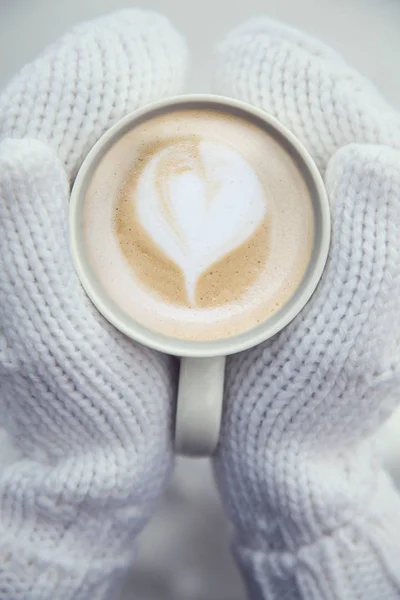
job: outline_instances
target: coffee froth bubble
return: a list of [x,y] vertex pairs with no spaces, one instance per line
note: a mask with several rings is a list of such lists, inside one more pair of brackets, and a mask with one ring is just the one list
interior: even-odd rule
[[252,328],[279,309],[291,296],[300,283],[311,257],[314,231],[313,213],[310,193],[299,167],[288,151],[272,135],[244,118],[227,115],[216,110],[182,109],[154,117],[136,126],[117,141],[100,161],[87,191],[84,215],[84,233],[90,261],[104,287],[115,302],[131,317],[149,328],[173,337],[197,340],[225,338]]

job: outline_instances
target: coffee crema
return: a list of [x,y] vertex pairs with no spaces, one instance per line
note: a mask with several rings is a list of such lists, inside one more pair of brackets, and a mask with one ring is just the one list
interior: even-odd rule
[[310,261],[314,239],[314,220],[311,194],[299,165],[276,135],[248,119],[214,109],[179,108],[147,119],[134,126],[110,147],[97,166],[86,193],[84,212],[83,234],[90,264],[108,295],[127,315],[148,328],[172,337],[196,341],[227,338],[251,329],[279,310],[293,294],[300,284]]

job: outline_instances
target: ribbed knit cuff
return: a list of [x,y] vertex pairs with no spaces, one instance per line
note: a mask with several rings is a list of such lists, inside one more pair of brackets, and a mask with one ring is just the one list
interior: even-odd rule
[[248,542],[244,544],[237,539],[234,544],[234,552],[248,588],[250,597],[254,599],[273,600],[353,600],[398,600],[400,596],[400,498],[386,474],[382,472],[374,494],[364,512],[354,517],[352,521],[333,531],[328,531],[311,544],[300,547],[295,551],[269,551],[267,541],[265,545],[259,542],[252,548]]

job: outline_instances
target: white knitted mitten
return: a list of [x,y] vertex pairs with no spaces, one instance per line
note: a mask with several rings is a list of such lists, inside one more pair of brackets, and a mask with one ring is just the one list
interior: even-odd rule
[[324,174],[332,208],[333,238],[327,267],[316,293],[298,317],[275,338],[251,350],[229,358],[227,365],[225,416],[215,466],[219,487],[235,528],[235,552],[253,598],[273,600],[392,600],[400,598],[400,501],[370,445],[369,438],[396,406],[395,391],[400,379],[400,118],[383,100],[373,86],[345,65],[337,54],[298,32],[265,19],[255,19],[236,30],[219,46],[216,86],[218,92],[256,105],[275,115],[303,141]]
[[166,484],[172,463],[171,432],[172,409],[176,386],[176,361],[133,343],[103,319],[85,295],[75,273],[68,249],[68,200],[71,180],[87,151],[107,128],[132,109],[161,97],[179,92],[185,75],[186,51],[183,41],[164,18],[151,13],[129,10],[79,26],[48,48],[36,62],[25,67],[0,98],[0,418],[20,450],[21,458],[0,472],[0,600],[112,600],[126,568],[131,565],[133,538],[139,533]]

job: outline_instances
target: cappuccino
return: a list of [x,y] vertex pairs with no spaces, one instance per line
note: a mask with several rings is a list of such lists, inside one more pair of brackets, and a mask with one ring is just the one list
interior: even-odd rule
[[311,192],[297,159],[274,131],[241,115],[210,108],[178,108],[161,114],[151,115],[135,125],[110,146],[97,165],[86,191],[83,216],[83,239],[90,266],[104,290],[117,306],[131,318],[150,329],[175,338],[198,341],[224,339],[252,329],[283,307],[298,288],[310,263],[314,242],[315,225]]

